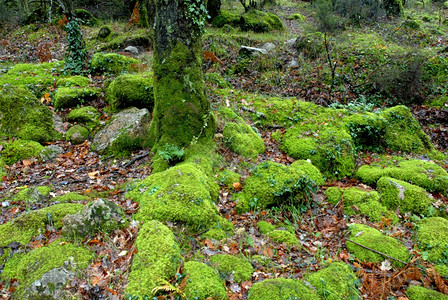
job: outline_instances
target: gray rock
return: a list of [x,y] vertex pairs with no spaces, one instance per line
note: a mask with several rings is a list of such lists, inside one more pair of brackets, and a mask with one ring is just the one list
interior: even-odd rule
[[297,68],[299,65],[297,61],[293,59],[286,62],[286,67],[289,68]]
[[97,232],[110,232],[121,227],[126,222],[124,210],[113,202],[105,199],[99,199],[83,208],[81,212],[73,215],[68,215],[64,217],[63,222],[64,225],[62,231],[64,235],[70,238],[75,238],[77,237],[84,238]]
[[294,46],[294,45],[296,42],[297,38],[292,38],[294,39],[291,39],[285,42],[286,45],[290,47]]
[[275,49],[276,46],[274,46],[276,45],[270,42],[268,42],[264,44],[261,47],[261,48],[267,50],[265,51],[270,51],[274,49]]
[[51,145],[47,147],[46,147],[40,152],[39,157],[42,161],[46,162],[54,159],[58,157],[59,154],[63,153],[63,149],[60,147],[56,145]]
[[136,138],[144,138],[149,128],[151,119],[149,111],[146,109],[138,109],[134,107],[126,109],[113,116],[111,122],[96,134],[93,141],[93,149],[98,152],[102,152],[112,145],[118,139],[123,136],[127,138],[135,139]]
[[24,296],[25,299],[46,299],[50,298],[57,299],[66,298],[69,294],[65,291],[65,287],[68,282],[74,279],[75,276],[74,269],[71,265],[71,261],[66,261],[63,267],[56,268],[51,270],[46,273],[39,279],[33,282],[26,290]]
[[66,130],[64,129],[63,125],[63,121],[61,117],[59,115],[53,114],[52,118],[53,120],[54,127],[56,131],[61,133],[65,133]]
[[241,56],[256,57],[260,55],[264,55],[267,54],[267,50],[259,48],[243,46],[241,46],[239,50],[239,55]]
[[129,46],[124,49],[125,52],[129,52],[135,55],[138,55],[139,53],[139,52],[138,48],[137,48],[133,46]]

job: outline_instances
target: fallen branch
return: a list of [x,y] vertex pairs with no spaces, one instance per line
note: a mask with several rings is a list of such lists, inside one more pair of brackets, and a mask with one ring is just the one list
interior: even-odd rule
[[405,265],[407,265],[407,263],[401,260],[388,255],[373,249],[358,243],[349,239],[346,239],[346,240],[355,244],[361,247],[366,249],[383,256],[388,258],[399,262]]
[[149,151],[147,152],[146,152],[142,154],[138,155],[133,158],[122,167],[125,167],[126,168],[130,166],[138,160],[139,160],[149,155]]

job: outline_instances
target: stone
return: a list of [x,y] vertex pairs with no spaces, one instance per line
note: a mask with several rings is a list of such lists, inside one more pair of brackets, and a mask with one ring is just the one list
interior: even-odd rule
[[293,38],[285,42],[286,45],[290,47],[294,46],[297,40],[297,38]]
[[79,237],[84,238],[97,232],[110,232],[121,227],[126,222],[124,210],[116,204],[106,199],[98,199],[83,208],[81,212],[73,215],[68,215],[64,217],[63,222],[64,225],[62,231],[64,235],[70,238],[74,238]]
[[73,145],[81,144],[87,139],[89,135],[89,131],[84,127],[80,125],[75,125],[68,130],[66,134],[66,140],[70,141]]
[[100,39],[104,39],[110,35],[112,31],[111,30],[109,27],[105,26],[101,28],[98,33],[97,38]]
[[293,59],[292,60],[288,60],[286,63],[286,68],[297,68],[299,65],[297,61]]
[[149,127],[150,123],[150,113],[146,108],[142,109],[138,109],[134,107],[131,107],[120,112],[113,116],[111,122],[96,134],[93,141],[93,149],[98,152],[102,152],[115,144],[113,143],[121,138],[133,139],[140,138],[144,138]]
[[276,46],[274,46],[276,45],[270,42],[268,42],[264,44],[261,47],[261,48],[267,50],[265,51],[270,51],[274,49],[275,49]]
[[46,147],[40,152],[39,157],[41,160],[45,162],[50,161],[58,157],[58,155],[63,153],[63,149],[59,146],[55,145],[51,145],[47,147]]
[[129,46],[125,48],[124,51],[127,52],[131,53],[135,55],[138,55],[139,53],[139,52],[138,48],[137,48],[133,46]]
[[239,54],[240,56],[257,57],[260,55],[263,55],[267,54],[267,50],[259,48],[245,46],[241,46],[239,50]]

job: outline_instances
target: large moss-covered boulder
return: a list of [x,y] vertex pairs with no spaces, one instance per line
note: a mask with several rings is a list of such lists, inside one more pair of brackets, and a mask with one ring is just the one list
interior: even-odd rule
[[248,31],[250,30],[256,32],[267,32],[273,30],[280,30],[284,29],[283,24],[278,16],[272,13],[255,10],[250,10],[242,15],[240,19],[240,26],[242,30]]
[[215,17],[212,20],[212,25],[216,26],[217,27],[222,27],[225,25],[229,25],[235,27],[239,26],[240,22],[240,15],[227,11],[224,10],[220,10],[219,14]]
[[227,280],[235,282],[240,282],[250,280],[252,275],[254,271],[253,267],[247,259],[235,256],[222,254],[211,256],[210,260],[211,264],[215,267],[222,276],[227,278]]
[[[358,224],[353,224],[349,226],[350,232],[350,239],[360,244],[400,260],[406,262],[409,260],[410,256],[406,247],[399,241],[391,237],[385,235],[376,229],[373,228],[366,225]],[[383,261],[388,258],[366,249],[348,241],[346,244],[348,250],[358,259],[365,262],[373,262],[378,263]],[[403,267],[403,265],[396,261],[391,261],[391,263],[399,267]]]
[[400,157],[395,156],[391,157],[387,157],[377,162],[370,165],[363,165],[356,171],[355,176],[366,184],[374,184],[382,177],[386,176],[405,181],[421,187],[432,192],[445,192],[448,188],[448,174],[445,169],[432,162],[414,159],[407,160]]
[[128,284],[126,288],[126,293],[133,296],[137,296],[141,297],[154,295],[154,288],[162,286],[168,280],[174,276],[180,264],[181,260],[180,249],[176,242],[175,236],[168,227],[157,221],[153,220],[144,223],[138,234],[135,244],[137,251],[134,257],[128,279]]
[[154,105],[153,81],[152,76],[148,76],[126,74],[119,76],[107,87],[106,99],[113,108],[118,109],[126,108],[132,106],[140,108],[146,108],[151,111]]
[[119,74],[129,72],[135,69],[135,66],[139,64],[139,61],[133,58],[118,54],[114,53],[96,53],[92,58],[91,66],[91,70],[95,73],[102,73]]
[[91,106],[85,106],[83,107],[71,110],[67,117],[68,121],[73,123],[84,124],[86,128],[90,131],[94,130],[99,124],[99,121],[101,114],[98,110]]
[[125,196],[139,203],[139,212],[134,216],[138,220],[147,220],[156,219],[162,221],[167,221],[176,222],[188,225],[194,228],[209,228],[215,223],[221,219],[213,202],[217,201],[219,187],[215,182],[193,163],[186,163],[177,165],[164,171],[152,175],[141,181],[137,182],[130,186],[130,190]]
[[409,286],[405,292],[409,299],[410,300],[448,300],[448,295],[446,295],[440,292],[426,288],[422,286],[417,286],[413,285],[415,286]]
[[55,139],[57,135],[53,125],[52,112],[36,98],[33,94],[23,87],[11,86],[7,86],[2,89],[0,93],[0,135],[10,137],[16,137],[27,140],[31,140],[41,142],[51,141]]
[[107,233],[124,226],[126,222],[125,214],[123,209],[113,202],[103,199],[99,199],[84,207],[79,213],[65,216],[63,221],[64,225],[62,231],[66,237],[75,239],[80,237],[81,239],[98,232],[102,232]]
[[225,290],[224,283],[220,279],[218,273],[211,267],[199,262],[194,261],[190,261],[185,263],[184,268],[184,272],[188,277],[188,279],[186,287],[185,292],[187,299],[196,299],[201,300],[210,299],[214,299],[218,300],[223,299],[227,299],[227,294]]
[[416,234],[416,238],[418,243],[418,248],[425,251],[429,262],[435,263],[437,271],[443,276],[448,276],[448,269],[447,265],[448,259],[448,220],[440,217],[432,217],[430,218],[424,219],[418,224],[419,226]]
[[14,278],[18,280],[19,285],[13,294],[13,298],[18,299],[57,299],[68,295],[64,293],[65,285],[74,278],[77,273],[87,267],[93,255],[90,251],[83,247],[68,243],[60,243],[60,241],[56,241],[45,247],[35,249],[25,254],[15,254],[4,266],[2,277],[9,280]]
[[348,265],[342,262],[333,262],[327,267],[311,274],[303,278],[314,287],[316,292],[324,299],[333,300],[337,300],[346,298],[351,299],[362,299],[362,298],[356,286],[357,279],[352,270]]
[[264,280],[260,282],[255,283],[250,289],[248,295],[248,300],[280,300],[291,299],[316,300],[321,299],[315,292],[302,282],[298,280],[293,279],[279,278],[271,279]]
[[367,215],[371,221],[376,222],[382,221],[382,218],[389,218],[396,222],[398,220],[395,214],[380,203],[380,197],[377,191],[368,191],[358,187],[346,188],[342,189],[338,187],[330,187],[324,192],[327,197],[327,201],[335,205],[341,201],[343,201],[344,213],[349,216],[359,214]]
[[232,110],[228,108],[222,108],[219,110],[218,121],[219,125],[222,129],[225,142],[233,152],[240,154],[246,157],[255,157],[259,154],[265,152],[265,146],[263,141],[259,135],[239,116]]
[[24,88],[28,88],[34,92],[36,92],[36,95],[40,97],[41,91],[45,90],[49,86],[53,83],[54,79],[53,73],[59,73],[65,63],[61,62],[47,62],[49,63],[33,64],[15,64],[7,73],[0,76],[0,88],[5,87],[8,85],[20,86]]
[[314,188],[324,183],[322,176],[318,169],[308,162],[303,160],[294,162],[290,167],[278,163],[270,162],[265,162],[257,166],[249,177],[245,180],[244,190],[240,193],[233,196],[238,203],[237,210],[243,212],[258,208],[265,208],[286,203],[299,204],[307,198]]
[[92,88],[81,88],[65,87],[61,87],[57,89],[54,98],[54,107],[57,109],[75,107],[96,98],[99,92],[99,90]]
[[44,148],[42,145],[37,142],[28,140],[16,140],[9,143],[3,144],[3,148],[0,152],[2,159],[2,161],[8,165],[12,165],[20,160],[25,159],[31,157],[37,157]]
[[45,232],[46,224],[52,223],[53,226],[58,229],[62,227],[62,219],[69,214],[74,214],[82,208],[82,204],[61,203],[38,210],[23,213],[18,217],[6,223],[0,225],[0,247],[4,247],[13,242],[17,242],[24,245],[28,244],[31,238],[41,233]]
[[407,212],[426,214],[432,203],[433,199],[423,188],[410,184],[406,182],[388,177],[382,177],[377,184],[377,188],[381,195],[381,202],[390,209],[394,210],[399,207],[400,211],[404,213]]

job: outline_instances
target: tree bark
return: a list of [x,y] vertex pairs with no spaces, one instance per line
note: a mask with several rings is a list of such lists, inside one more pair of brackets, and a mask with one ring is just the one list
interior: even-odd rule
[[151,0],[154,11],[154,87],[155,103],[150,133],[150,137],[154,139],[155,149],[166,144],[170,144],[180,147],[187,147],[193,142],[200,138],[211,137],[216,129],[214,119],[210,112],[210,105],[205,92],[205,83],[202,68],[202,54],[201,29],[198,17],[191,15],[191,2],[195,5],[204,4],[201,0],[192,0],[188,1],[182,0]]

